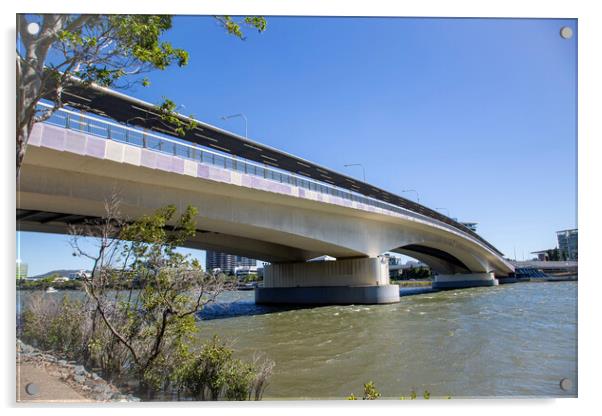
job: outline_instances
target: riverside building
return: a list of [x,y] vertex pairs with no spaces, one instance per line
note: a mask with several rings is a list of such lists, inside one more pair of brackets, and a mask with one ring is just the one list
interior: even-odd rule
[[578,229],[569,229],[567,230],[557,231],[558,246],[561,253],[564,254],[566,260],[578,261]]
[[207,271],[213,271],[217,269],[226,274],[234,274],[237,268],[242,267],[251,267],[256,266],[256,260],[247,258],[242,256],[233,255],[224,253],[207,250],[206,253],[206,267]]

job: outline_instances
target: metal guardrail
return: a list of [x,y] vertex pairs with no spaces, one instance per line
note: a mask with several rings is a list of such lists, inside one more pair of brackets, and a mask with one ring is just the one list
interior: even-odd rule
[[[187,142],[180,141],[151,132],[145,131],[91,116],[87,114],[61,108],[52,114],[44,123],[82,132],[102,138],[132,145],[222,168],[259,177],[270,180],[303,188],[312,191],[384,209],[423,220],[433,221],[443,227],[460,233],[479,244],[484,243],[463,230],[431,217],[373,198],[290,172],[259,164],[251,161],[215,151]],[[40,101],[39,106],[49,108],[53,106]]]

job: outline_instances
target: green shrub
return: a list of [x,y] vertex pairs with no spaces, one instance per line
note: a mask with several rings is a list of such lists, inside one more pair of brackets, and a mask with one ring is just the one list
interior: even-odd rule
[[[220,341],[215,335],[211,342],[204,345],[199,353],[190,358],[179,373],[176,383],[181,391],[186,391],[197,400],[248,400],[253,397],[257,400],[261,398],[266,375],[265,369],[257,369],[255,366],[233,358],[233,351]],[[268,368],[272,364],[267,363]]]
[[33,296],[21,317],[22,330],[22,338],[27,342],[43,350],[52,350],[71,360],[81,360],[85,355],[86,343],[85,324],[86,318],[83,303],[77,300],[73,300],[68,296],[63,297],[60,303],[50,299],[45,299],[41,296]]
[[365,384],[364,385],[364,391],[363,400],[374,400],[378,399],[381,395],[376,389],[374,383],[371,381]]
[[[195,234],[197,209],[189,206],[178,218],[175,206],[168,206],[130,223],[119,217],[117,202],[108,200],[106,218],[97,223],[85,224],[73,230],[71,244],[75,255],[96,259],[91,275],[80,282],[86,293],[86,302],[73,301],[67,296],[59,303],[44,294],[32,294],[33,301],[23,307],[21,333],[23,340],[45,350],[52,350],[92,368],[100,368],[103,376],[111,381],[134,381],[138,383],[136,395],[150,399],[159,391],[184,391],[201,400],[235,400],[260,399],[273,366],[271,362],[249,364],[234,358],[232,351],[216,339],[200,348],[198,354],[193,353],[198,347],[196,313],[230,287],[221,275],[216,276],[203,272],[200,263],[189,255],[178,253],[176,249]],[[97,247],[91,252],[84,251],[78,241],[81,236],[102,236]]]

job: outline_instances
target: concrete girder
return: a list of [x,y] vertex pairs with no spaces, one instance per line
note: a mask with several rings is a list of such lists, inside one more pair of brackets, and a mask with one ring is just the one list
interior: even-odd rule
[[[197,232],[195,237],[185,242],[183,247],[198,249],[219,251],[274,263],[303,261],[307,258],[314,258],[319,256],[319,253],[302,251],[296,248],[241,237],[210,232]],[[20,221],[18,227],[20,231],[28,231],[61,234],[69,234],[68,223],[41,223],[29,221]]]

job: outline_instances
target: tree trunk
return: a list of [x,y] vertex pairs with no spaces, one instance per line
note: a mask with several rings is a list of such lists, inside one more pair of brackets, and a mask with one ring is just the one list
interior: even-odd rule
[[35,122],[36,112],[36,107],[42,95],[44,72],[44,64],[52,43],[56,40],[56,35],[63,25],[66,15],[50,15],[44,15],[39,35],[32,35],[28,33],[26,27],[28,22],[24,15],[19,15],[17,21],[20,44],[18,44],[19,52],[16,63],[16,93],[17,97],[16,112],[16,179],[18,185],[21,167],[26,150],[28,140]]
[[25,155],[28,140],[32,130],[34,124],[33,120],[21,128],[17,128],[16,139],[16,178],[17,184],[19,183],[21,166]]
[[37,58],[31,58],[26,62],[22,62],[21,58],[17,57],[17,92],[16,125],[16,178],[18,183],[20,175],[20,171],[27,145],[35,120],[35,109],[40,97],[42,88],[42,79],[36,66],[41,66],[40,70],[43,70],[43,65],[36,65]]

